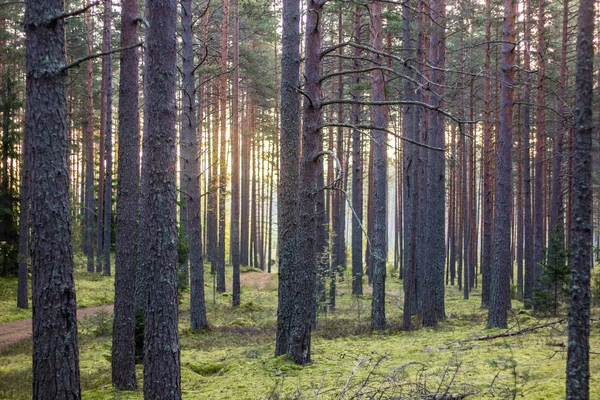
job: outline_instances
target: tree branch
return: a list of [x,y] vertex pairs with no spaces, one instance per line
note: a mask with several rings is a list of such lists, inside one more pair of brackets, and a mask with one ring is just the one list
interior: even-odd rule
[[49,24],[53,23],[61,19],[63,19],[79,15],[86,12],[89,9],[96,6],[105,1],[106,0],[97,0],[79,9],[65,13],[59,15],[52,18],[48,21],[48,25]]
[[139,42],[135,44],[130,46],[129,46],[112,50],[107,52],[102,52],[88,55],[84,57],[78,59],[64,66],[60,70],[60,72],[64,72],[70,69],[78,66],[82,63],[88,60],[109,55],[138,47],[143,45],[143,42]]

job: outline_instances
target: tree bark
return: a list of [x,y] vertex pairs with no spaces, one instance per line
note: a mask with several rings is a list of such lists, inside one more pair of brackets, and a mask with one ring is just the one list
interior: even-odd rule
[[493,262],[491,272],[490,302],[487,327],[507,328],[507,312],[510,307],[510,273],[512,264],[510,250],[511,231],[512,163],[512,127],[514,102],[513,101],[513,85],[515,53],[515,13],[514,0],[504,0],[504,19],[502,29],[502,52],[498,141],[494,228]]
[[26,90],[25,135],[30,137],[31,163],[31,241],[33,280],[32,284],[33,300],[33,399],[81,399],[77,334],[76,301],[73,277],[73,250],[71,244],[71,222],[69,192],[66,87],[66,73],[60,69],[65,63],[65,24],[62,17],[50,24],[48,20],[51,16],[63,14],[63,0],[36,1],[26,0],[24,26],[26,37]]
[[140,221],[140,268],[146,276],[148,296],[146,300],[146,324],[144,342],[144,397],[154,399],[181,399],[180,368],[180,353],[178,331],[177,266],[176,185],[175,179],[176,153],[176,104],[175,100],[176,78],[176,27],[177,3],[173,0],[147,0],[149,23],[147,38],[145,121],[147,125],[144,133],[141,184]]
[[568,322],[569,323],[566,389],[566,399],[589,400],[589,382],[590,378],[589,361],[590,307],[590,286],[591,250],[593,230],[592,216],[592,144],[593,122],[592,110],[593,88],[593,68],[594,2],[590,0],[581,0],[579,11],[577,43],[577,59],[574,115],[575,119],[574,146],[573,151],[573,182],[572,205],[573,221],[570,248],[570,298]]
[[30,153],[30,139],[31,133],[25,131],[22,143],[21,185],[20,200],[19,227],[19,254],[18,277],[17,307],[23,309],[29,309],[28,292],[28,281],[29,273],[28,269],[29,255],[29,232],[30,192],[31,188],[30,177],[31,174],[30,169],[31,160]]
[[[135,298],[130,294],[135,293],[135,278],[137,261],[139,192],[139,152],[140,148],[138,107],[139,101],[139,55],[137,47],[121,52],[120,63],[118,158],[117,205],[116,215],[115,294],[112,357],[112,384],[121,390],[135,390],[137,386],[136,380],[135,357]],[[121,25],[121,48],[130,46],[138,42],[138,29],[137,22],[139,5],[137,0],[124,0],[122,4]]]
[[[94,118],[93,95],[93,64],[91,58],[87,63],[87,121],[85,129],[85,208],[85,218],[84,222],[85,228],[85,244],[87,259],[87,272],[94,272],[94,172]],[[86,14],[87,26],[87,48],[88,54],[92,54],[93,34],[92,19],[91,10]]]
[[280,161],[278,200],[278,265],[279,271],[277,325],[275,355],[287,354],[290,337],[291,321],[294,305],[292,295],[297,284],[294,280],[294,270],[296,266],[298,222],[297,218],[298,208],[299,161],[300,99],[297,90],[299,86],[300,46],[300,32],[299,27],[300,19],[299,0],[284,0],[282,14],[281,94]]
[[[112,196],[112,56],[108,55],[104,57],[106,72],[102,71],[106,74],[106,90],[105,94],[106,98],[105,137],[106,173],[104,182],[103,233],[103,255],[104,259],[103,264],[103,275],[110,276],[111,272],[110,256],[111,244]],[[112,0],[106,0],[105,5],[105,28],[105,34],[108,39],[105,46],[105,52],[110,52],[112,48]]]

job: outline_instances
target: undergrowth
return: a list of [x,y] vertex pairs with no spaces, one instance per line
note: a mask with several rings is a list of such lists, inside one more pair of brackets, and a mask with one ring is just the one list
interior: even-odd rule
[[[446,287],[446,319],[435,328],[421,328],[409,332],[401,331],[402,309],[401,282],[389,275],[386,308],[389,329],[374,333],[370,327],[370,291],[365,282],[365,296],[351,296],[350,278],[338,283],[337,309],[319,315],[312,342],[312,364],[298,367],[285,357],[273,357],[277,303],[277,276],[273,273],[264,288],[248,278],[242,288],[242,306],[232,309],[230,294],[216,294],[213,301],[211,276],[206,276],[207,308],[210,328],[195,332],[189,328],[189,294],[184,292],[180,310],[181,377],[184,399],[352,399],[374,398],[389,399],[416,398],[422,399],[495,398],[559,399],[565,397],[566,323],[560,323],[517,336],[486,340],[482,337],[506,332],[485,329],[486,311],[480,308],[480,299],[476,290],[470,300],[464,300],[456,287]],[[143,399],[142,392],[119,392],[112,388],[110,380],[110,318],[105,314],[82,321],[78,330],[83,399]],[[0,351],[0,393],[10,393],[10,399],[30,399],[31,375],[31,342],[21,342]],[[508,329],[514,331],[556,320],[556,317],[540,318],[514,300]],[[600,310],[593,309],[591,352],[600,348]],[[594,376],[591,380],[591,398],[600,398],[600,382]],[[600,370],[600,357],[592,353],[589,367],[593,375]],[[261,273],[249,271],[243,275],[261,277]],[[138,366],[139,388],[142,380],[142,367]]]

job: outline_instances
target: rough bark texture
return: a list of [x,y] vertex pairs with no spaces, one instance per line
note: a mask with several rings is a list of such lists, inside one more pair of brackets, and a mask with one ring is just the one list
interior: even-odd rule
[[[112,356],[112,384],[122,390],[133,390],[137,387],[135,364],[135,298],[130,294],[135,293],[135,277],[137,261],[136,253],[137,249],[139,196],[139,153],[140,149],[138,99],[139,95],[138,72],[139,59],[138,48],[120,52],[120,63],[118,157],[117,205],[116,212],[115,296]],[[138,29],[136,20],[138,16],[138,0],[123,0],[121,19],[121,47],[133,46],[138,40]]]
[[500,93],[500,113],[499,118],[497,164],[494,228],[493,264],[491,270],[491,281],[490,302],[487,327],[507,328],[507,311],[510,307],[510,274],[512,263],[512,259],[510,251],[512,201],[512,152],[513,90],[515,51],[515,17],[514,0],[504,0],[504,19],[502,29],[502,53]]
[[207,321],[205,304],[204,273],[200,213],[200,187],[199,182],[200,170],[198,158],[198,145],[195,94],[193,39],[192,24],[192,0],[183,0],[181,4],[181,19],[183,44],[182,49],[183,92],[183,109],[181,139],[185,153],[181,154],[185,168],[181,172],[185,185],[184,194],[187,214],[185,220],[186,236],[189,240],[190,255],[189,259],[191,276],[190,295],[190,310],[191,318],[190,325],[192,329],[201,329],[207,327]]
[[177,263],[176,189],[175,180],[176,150],[176,105],[175,100],[176,78],[176,29],[177,3],[173,0],[147,0],[149,25],[146,42],[147,46],[145,118],[147,125],[144,134],[141,182],[140,221],[140,268],[147,276],[147,290],[150,295],[146,300],[146,322],[144,342],[144,397],[151,399],[181,399],[180,368],[180,354],[178,332]]
[[[373,124],[377,129],[373,133],[373,194],[374,228],[372,248],[373,288],[371,325],[375,330],[382,330],[386,327],[385,306],[385,290],[387,243],[387,135],[387,106],[373,106]],[[380,53],[383,49],[382,18],[382,3],[376,0],[371,7],[372,22],[371,31],[371,46]],[[372,101],[385,101],[385,83],[383,73],[380,69],[372,72]],[[373,55],[373,61],[375,65],[380,65],[384,62],[380,55]]]
[[309,0],[307,4],[306,24],[305,69],[305,89],[309,98],[304,101],[303,106],[302,156],[300,164],[300,172],[298,194],[298,213],[299,217],[295,268],[292,277],[292,300],[287,354],[290,359],[299,364],[305,364],[311,361],[311,332],[312,328],[313,296],[316,278],[316,211],[317,177],[320,157],[318,152],[321,135],[320,127],[322,115],[321,109],[322,95],[321,85],[322,65],[320,54],[322,41],[322,18],[323,0]]
[[48,19],[63,13],[63,0],[36,1],[28,0],[26,4],[24,23],[26,38],[26,108],[25,129],[31,140],[31,241],[33,280],[32,284],[33,300],[33,399],[81,399],[77,334],[76,303],[73,276],[73,251],[71,245],[71,216],[69,192],[66,87],[66,72],[60,70],[65,63],[65,26],[63,18],[51,23]]
[[[435,326],[438,320],[445,318],[444,294],[445,234],[445,152],[428,150],[427,160],[427,211],[425,243],[427,250],[427,267],[423,308],[423,325],[428,326]],[[436,84],[430,92],[429,104],[442,108],[445,83],[445,38],[445,0],[431,0],[430,5],[431,21],[432,19],[429,53],[429,64],[432,66],[430,80]],[[429,112],[429,120],[427,138],[427,144],[432,147],[445,148],[444,116],[436,112]]]
[[[232,120],[231,127],[231,151],[232,163],[231,198],[231,222],[230,245],[230,254],[233,268],[232,297],[232,302],[233,306],[240,306],[240,195],[240,151],[239,128],[239,0],[233,0],[233,64],[232,107],[231,116]],[[269,269],[270,267],[270,258],[269,260]]]
[[[106,163],[106,174],[104,182],[104,200],[103,245],[103,273],[106,277],[111,275],[110,253],[111,247],[112,192],[112,55],[105,56],[107,81],[106,82],[106,102],[105,141]],[[106,51],[111,51],[112,47],[112,40],[110,39],[112,34],[112,0],[106,0],[105,5],[105,33],[109,38],[106,44]]]
[[299,25],[300,19],[299,0],[284,0],[282,14],[281,91],[280,168],[278,199],[278,263],[279,271],[277,327],[275,355],[287,354],[293,305],[292,291],[295,287],[294,276],[294,270],[296,263],[296,243],[298,224],[297,218],[299,167],[299,113],[300,101],[297,89],[299,85],[300,45],[300,32]]
[[[352,206],[353,210],[352,223],[352,293],[355,295],[363,295],[362,281],[363,277],[362,255],[363,233],[362,227],[363,215],[363,173],[361,157],[361,133],[355,128],[352,133]],[[354,41],[360,44],[361,38],[361,7],[356,6],[354,13]],[[360,72],[355,72],[352,76],[352,82],[353,88],[351,96],[354,101],[360,100],[360,93],[358,87],[360,83]],[[361,107],[359,103],[353,103],[351,113],[351,123],[357,126],[360,122]],[[356,46],[353,51],[354,60],[353,63],[354,70],[360,70],[360,49]]]
[[566,391],[566,399],[589,400],[589,382],[590,378],[589,361],[590,305],[591,296],[590,289],[591,250],[593,229],[592,225],[592,143],[593,123],[592,110],[593,88],[593,68],[594,0],[581,0],[579,11],[577,43],[577,59],[575,101],[575,123],[573,157],[573,181],[572,204],[573,221],[570,246],[570,298],[568,322],[569,326]]

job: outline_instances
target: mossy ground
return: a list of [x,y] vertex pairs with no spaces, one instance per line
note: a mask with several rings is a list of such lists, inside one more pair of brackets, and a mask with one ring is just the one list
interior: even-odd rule
[[[249,271],[242,287],[242,307],[232,308],[229,293],[212,295],[212,278],[207,274],[207,305],[210,329],[196,332],[189,329],[189,297],[184,295],[180,313],[181,364],[183,397],[189,399],[220,399],[339,398],[343,390],[345,398],[353,398],[358,392],[384,398],[422,397],[426,393],[471,394],[471,398],[505,398],[552,399],[565,398],[566,324],[560,324],[515,337],[457,343],[457,341],[502,332],[502,330],[485,330],[486,312],[479,307],[480,298],[476,289],[469,300],[464,300],[456,287],[447,286],[446,299],[447,319],[436,328],[422,328],[409,332],[400,331],[402,295],[400,281],[388,275],[386,312],[390,328],[377,334],[369,329],[370,293],[357,297],[350,295],[350,279],[338,284],[337,310],[320,315],[312,343],[312,364],[300,367],[281,357],[273,358],[277,301],[277,277],[272,275],[266,285],[253,283],[261,273]],[[142,392],[117,392],[110,385],[110,317],[99,315],[83,322],[79,337],[83,399],[143,399]],[[31,342],[22,342],[0,351],[0,398],[15,399],[30,398],[31,376]],[[557,319],[553,317],[535,316],[523,309],[520,302],[514,301],[509,328],[515,330]],[[591,354],[591,398],[600,398],[600,356]],[[599,309],[593,309],[591,351],[600,349]],[[141,388],[142,367],[138,366],[139,384]]]

